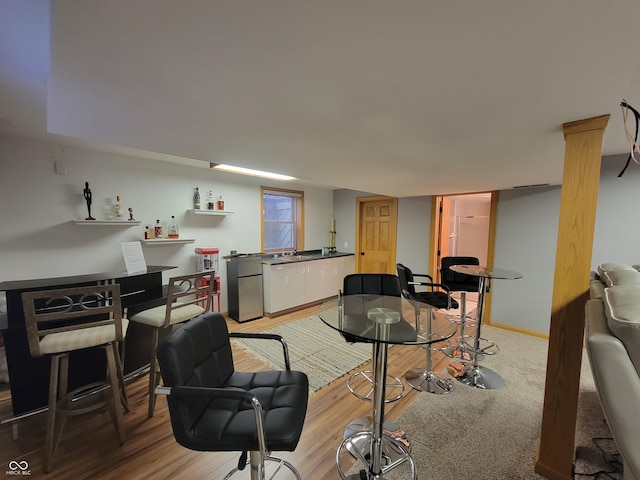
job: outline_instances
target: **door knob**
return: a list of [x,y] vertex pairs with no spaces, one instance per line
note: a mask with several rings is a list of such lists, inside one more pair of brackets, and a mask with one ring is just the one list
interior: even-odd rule
[[360,252],[360,255],[363,256],[366,254],[364,252]]

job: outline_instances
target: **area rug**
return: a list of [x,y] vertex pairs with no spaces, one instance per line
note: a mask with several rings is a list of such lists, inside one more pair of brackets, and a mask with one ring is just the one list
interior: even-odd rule
[[[454,391],[445,395],[421,393],[395,422],[406,431],[417,467],[418,478],[431,478],[441,480],[456,480],[460,478],[473,478],[477,480],[511,479],[536,480],[544,478],[533,472],[539,444],[548,341],[490,326],[484,326],[483,336],[498,343],[502,350],[496,355],[488,356],[481,364],[500,374],[505,379],[505,386],[495,390],[476,389],[456,382]],[[616,455],[615,443],[606,440],[610,435],[597,399],[586,354],[583,359],[577,433],[576,479],[593,478],[622,478],[615,473],[597,476],[601,472],[616,472],[608,460]],[[385,480],[403,480],[409,478],[407,468],[403,465],[385,475]],[[606,450],[607,455],[601,455],[594,442]]]
[[[372,354],[372,348],[370,344],[357,343],[353,344],[349,343],[335,330],[323,323],[318,316],[313,316],[278,326],[263,332],[279,334],[284,338],[288,346],[291,368],[306,373],[309,379],[309,389],[311,394],[339,378],[347,372],[359,366],[370,359]],[[274,347],[268,342],[248,341],[234,338],[233,342],[271,367],[279,369],[283,368],[282,350]]]

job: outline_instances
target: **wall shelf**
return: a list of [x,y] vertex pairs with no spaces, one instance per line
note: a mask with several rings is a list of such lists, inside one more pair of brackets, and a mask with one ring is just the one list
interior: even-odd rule
[[187,244],[194,243],[196,239],[182,239],[180,238],[176,239],[162,238],[160,239],[145,239],[139,240],[145,245],[149,245],[153,246],[166,245]]
[[107,225],[112,226],[135,226],[140,225],[141,221],[119,220],[74,220],[75,225],[90,225],[94,226],[98,225],[103,226]]
[[224,210],[213,210],[191,209],[186,211],[191,214],[201,215],[204,215],[223,216],[235,213],[236,212]]

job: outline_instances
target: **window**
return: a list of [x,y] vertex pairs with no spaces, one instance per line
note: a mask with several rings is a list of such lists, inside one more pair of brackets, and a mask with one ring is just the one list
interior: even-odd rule
[[304,193],[300,191],[284,190],[262,187],[262,252],[277,252],[291,250],[302,250],[304,245],[303,236],[303,199]]

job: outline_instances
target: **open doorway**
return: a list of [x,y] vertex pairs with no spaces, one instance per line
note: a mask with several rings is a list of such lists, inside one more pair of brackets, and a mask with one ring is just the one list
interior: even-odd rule
[[448,256],[470,256],[477,257],[482,265],[488,265],[492,256],[490,246],[494,231],[495,201],[496,193],[485,193],[465,194],[433,197],[434,204],[432,250],[430,269],[434,278],[440,280],[440,266],[442,258]]

